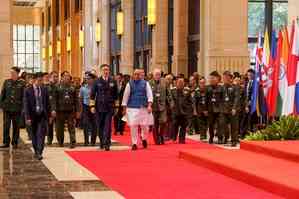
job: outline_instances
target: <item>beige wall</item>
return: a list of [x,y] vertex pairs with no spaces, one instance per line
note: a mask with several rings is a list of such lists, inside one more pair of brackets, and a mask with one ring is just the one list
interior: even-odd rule
[[41,9],[39,8],[29,8],[17,6],[13,6],[12,9],[12,23],[15,24],[34,24],[38,25],[42,23],[40,23],[41,17],[40,19]]
[[293,21],[291,20],[297,19],[295,18],[299,17],[299,0],[288,0],[288,10],[289,24]]
[[248,13],[247,1],[243,0],[232,0],[228,1],[218,0],[206,0],[201,2],[202,9],[201,18],[201,51],[199,54],[200,58],[199,71],[206,76],[212,71],[217,70],[222,73],[224,70],[239,71],[244,72],[249,65],[248,36],[247,20],[248,22],[247,11]]
[[[1,42],[0,49],[0,85],[1,87],[3,82],[9,75],[9,68],[11,67],[12,61],[12,39],[11,12],[11,1],[9,0],[3,0],[1,1],[0,12],[0,44]],[[2,113],[0,116],[0,126],[2,126]],[[2,133],[0,133],[0,143],[2,143]]]

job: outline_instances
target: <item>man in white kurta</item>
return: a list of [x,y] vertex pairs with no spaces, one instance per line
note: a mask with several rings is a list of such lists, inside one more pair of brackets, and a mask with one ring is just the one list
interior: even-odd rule
[[126,86],[123,98],[122,105],[126,114],[128,126],[129,124],[131,131],[132,146],[132,150],[137,150],[138,138],[138,130],[140,126],[141,132],[142,144],[144,148],[147,148],[147,137],[150,125],[153,125],[152,104],[153,100],[153,96],[151,88],[148,82],[142,79],[141,72],[142,71],[138,70],[138,69],[134,71],[133,79]]

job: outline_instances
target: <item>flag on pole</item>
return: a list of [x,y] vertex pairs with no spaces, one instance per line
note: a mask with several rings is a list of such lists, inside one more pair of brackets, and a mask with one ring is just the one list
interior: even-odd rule
[[287,97],[286,93],[287,89],[287,81],[286,70],[288,62],[289,53],[290,47],[288,33],[287,27],[285,27],[282,31],[282,46],[280,60],[279,82],[279,84],[278,89],[279,89],[277,101],[276,114],[278,116],[282,116],[283,114],[283,105],[286,97]]
[[266,29],[264,37],[263,51],[262,62],[261,69],[260,67],[261,73],[261,78],[260,83],[264,91],[265,96],[267,96],[269,88],[269,73],[268,73],[271,66],[270,65],[270,60],[271,56],[270,51],[270,47],[269,34],[267,29]]
[[255,62],[256,60],[255,67],[255,76],[253,80],[252,91],[251,108],[250,113],[252,114],[255,112],[259,112],[259,107],[258,105],[260,81],[260,67],[262,63],[262,38],[260,33],[258,36],[258,42],[256,48],[256,53]]
[[294,114],[295,110],[295,90],[296,82],[297,70],[297,66],[299,58],[298,47],[299,49],[298,36],[298,26],[297,24],[294,20],[292,25],[291,42],[291,50],[289,56],[287,67],[287,74],[286,72],[288,85],[287,87],[285,99],[283,105],[283,115],[287,115]]
[[276,37],[276,33],[274,30],[272,34],[271,45],[271,53],[269,65],[267,72],[269,78],[267,84],[268,88],[268,92],[266,97],[267,99],[268,116],[275,116],[276,114],[276,109],[278,90],[278,83],[280,63],[278,60],[280,59],[280,54],[282,42],[282,36],[281,32],[279,33],[278,46],[277,45]]

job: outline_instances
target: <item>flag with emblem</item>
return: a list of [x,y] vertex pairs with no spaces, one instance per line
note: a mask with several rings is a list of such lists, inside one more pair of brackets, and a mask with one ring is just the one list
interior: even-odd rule
[[295,111],[295,88],[296,84],[297,66],[299,57],[298,46],[299,48],[298,37],[298,26],[297,24],[294,20],[292,26],[291,39],[291,43],[290,41],[291,46],[289,56],[287,67],[286,77],[287,79],[287,89],[285,93],[284,101],[283,106],[283,115],[290,115],[294,113]]
[[282,42],[280,60],[279,82],[278,91],[279,89],[277,101],[276,114],[277,116],[281,116],[283,113],[283,105],[285,100],[287,87],[286,68],[287,68],[289,53],[290,47],[288,33],[287,27],[285,27],[282,31]]
[[279,32],[278,43],[276,40],[276,33],[274,30],[272,34],[271,45],[271,54],[269,66],[267,73],[269,77],[267,84],[267,85],[269,89],[266,97],[267,97],[268,116],[275,116],[276,114],[276,108],[278,91],[279,71],[280,62],[280,58],[282,42],[282,36],[281,32]]

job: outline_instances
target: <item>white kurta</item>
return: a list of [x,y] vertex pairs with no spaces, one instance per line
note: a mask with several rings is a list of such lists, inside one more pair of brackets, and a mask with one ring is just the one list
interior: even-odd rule
[[[143,107],[141,108],[127,108],[127,114],[125,117],[129,126],[138,126],[138,125],[142,126],[146,126],[153,125],[154,121],[152,113],[148,113],[147,108],[148,107]],[[129,82],[126,86],[124,93],[122,102],[122,106],[127,106],[128,101],[130,96],[131,90]],[[153,96],[151,88],[148,82],[146,84],[146,93],[148,101],[148,103],[152,103],[153,101]]]

